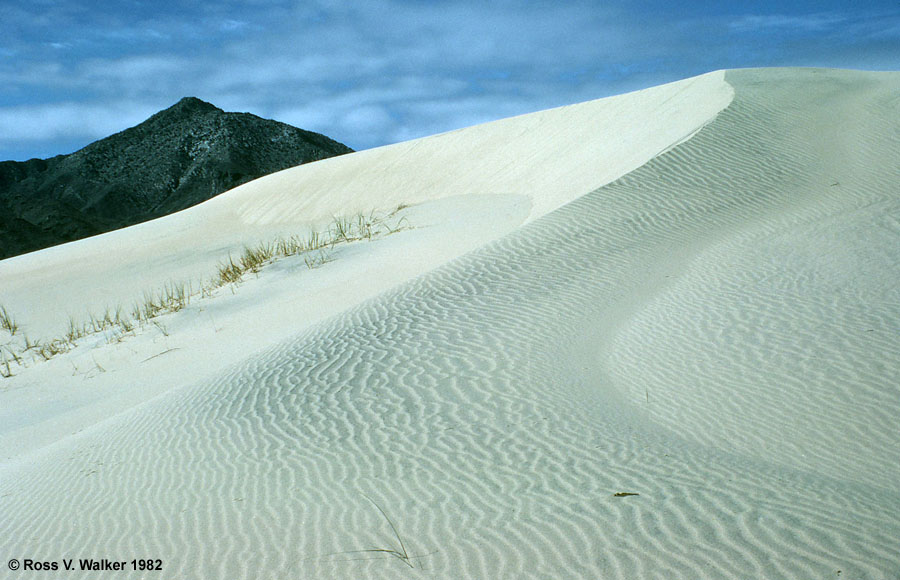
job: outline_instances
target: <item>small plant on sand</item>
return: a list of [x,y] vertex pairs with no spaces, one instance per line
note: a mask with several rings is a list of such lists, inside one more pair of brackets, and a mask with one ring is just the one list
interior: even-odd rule
[[245,246],[243,254],[240,259],[240,269],[243,271],[250,271],[254,273],[258,273],[262,267],[272,259],[275,253],[276,243],[269,243],[267,244],[261,244],[253,248]]
[[403,216],[392,226],[386,222],[384,224],[387,234],[392,234],[405,229],[409,229],[413,226],[409,226],[409,222],[405,216]]
[[288,238],[282,238],[276,243],[278,256],[287,257],[295,255],[303,251],[303,242],[296,236],[292,236]]
[[85,336],[85,329],[83,325],[79,327],[76,323],[74,319],[70,315],[68,322],[68,329],[65,335],[65,339],[71,344],[75,345],[77,340]]
[[316,250],[324,247],[329,244],[319,232],[313,230],[305,240],[297,236],[291,236],[287,238],[282,238],[277,241],[275,245],[277,254],[281,257],[288,257]]
[[339,217],[335,216],[332,224],[329,229],[330,242],[332,249],[337,243],[348,242],[352,240],[352,223],[349,218]]
[[378,234],[377,225],[378,223],[373,212],[367,216],[364,214],[358,214],[356,219],[357,235],[362,239],[372,240],[373,235]]
[[0,306],[0,328],[7,330],[11,335],[15,335],[18,330],[18,326],[15,321],[12,317],[8,312],[4,306]]
[[[97,316],[92,313],[88,313],[88,319],[86,324],[82,326],[81,333],[82,336],[87,334],[98,333],[116,326],[120,323],[122,316],[121,307],[118,307],[112,312],[108,306],[101,316]],[[73,328],[70,318],[70,333]]]
[[228,262],[219,264],[217,271],[218,276],[216,281],[219,286],[223,286],[230,283],[236,283],[242,281],[243,272],[239,265],[234,262],[232,257],[229,254]]
[[359,553],[383,553],[397,558],[411,568],[415,568],[406,549],[403,541],[395,525],[382,508],[373,500],[367,495],[363,494],[378,510],[390,526],[399,545],[399,549],[383,548],[374,548],[357,551]]
[[126,319],[122,319],[119,324],[120,328],[126,333],[131,333],[134,329],[134,325],[131,320]]
[[9,378],[13,376],[11,365],[12,362],[19,366],[23,366],[23,362],[20,356],[7,346],[0,346],[0,377]]
[[[10,360],[19,366],[23,366],[23,361],[21,357],[14,351],[7,346],[5,349],[6,351],[3,355],[4,358]],[[0,347],[0,352],[2,352],[2,347]]]
[[159,294],[159,302],[164,310],[171,312],[176,312],[184,308],[190,304],[190,298],[193,293],[192,287],[189,283],[183,282],[170,282],[165,284]]
[[124,316],[118,308],[114,320],[114,326],[121,328],[126,333],[131,332],[133,328],[133,320],[143,325],[152,319],[166,312],[177,312],[190,304],[190,300],[194,293],[192,285],[186,282],[168,282],[159,291],[144,292],[143,301],[134,303],[131,310],[131,318]]
[[46,361],[61,353],[68,352],[72,346],[67,341],[60,339],[52,339],[46,343],[44,343],[37,341],[34,346],[35,351]]
[[164,324],[156,320],[153,320],[152,323],[160,332],[164,337],[169,337],[168,327]]
[[9,378],[13,376],[12,370],[11,370],[9,358],[8,358],[6,353],[0,347],[0,377],[5,378]]

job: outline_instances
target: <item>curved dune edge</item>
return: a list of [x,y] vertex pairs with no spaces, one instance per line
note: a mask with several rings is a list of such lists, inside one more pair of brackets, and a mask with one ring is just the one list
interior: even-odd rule
[[[697,135],[618,180],[489,243],[232,366],[210,380],[166,394],[0,471],[0,506],[9,534],[0,538],[0,552],[53,558],[104,554],[123,560],[139,554],[162,558],[173,577],[484,578],[884,578],[900,570],[895,538],[900,537],[900,463],[885,446],[895,434],[888,403],[897,400],[898,353],[896,176],[899,74],[763,70],[726,73],[736,92],[732,104]],[[412,567],[387,552],[357,552],[370,549],[399,550],[395,535],[368,496],[390,516],[409,551]],[[852,110],[855,127],[841,126]],[[851,319],[867,323],[858,335]]]
[[[732,91],[720,71],[632,93],[535,113],[296,167],[250,182],[183,212],[125,229],[0,262],[0,303],[17,311],[23,325],[31,325],[33,336],[60,334],[69,316],[82,316],[85,309],[96,310],[129,301],[149,288],[171,280],[197,280],[211,275],[217,262],[230,252],[238,254],[244,245],[286,234],[302,234],[328,223],[334,215],[351,215],[464,195],[515,195],[527,198],[532,207],[525,221],[531,220],[627,173],[702,127],[730,102]],[[498,232],[466,229],[465,234],[480,244],[492,240]],[[420,273],[439,264],[423,262]]]
[[512,193],[529,197],[532,204],[529,222],[635,169],[695,133],[730,103],[734,91],[724,79],[723,70],[623,95],[528,114],[289,169],[251,182],[208,202],[208,211],[231,214],[246,224],[275,224],[295,216],[325,218],[339,211],[350,213],[376,207],[392,207],[402,203],[414,204],[461,194]]
[[520,225],[623,174],[698,130],[728,104],[733,93],[720,71],[642,91],[531,114],[334,159],[338,162],[306,164],[247,184],[200,205],[171,216],[92,238],[0,262],[0,304],[8,308],[31,340],[64,336],[69,319],[77,321],[120,305],[127,314],[144,293],[169,282],[189,281],[197,289],[229,253],[239,255],[244,245],[286,234],[304,234],[337,216],[416,203],[402,213],[413,229],[374,243],[340,251],[333,262],[309,275],[304,266],[289,261],[264,274],[265,281],[249,280],[238,293],[195,304],[121,344],[102,335],[83,341],[76,352],[31,366],[0,385],[8,390],[0,409],[0,461],[36,449],[170,389],[194,382],[331,316],[516,229]]

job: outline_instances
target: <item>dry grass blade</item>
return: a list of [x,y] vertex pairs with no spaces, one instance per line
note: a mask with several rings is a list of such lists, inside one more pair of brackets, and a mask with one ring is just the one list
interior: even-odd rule
[[15,335],[18,329],[17,323],[15,321],[8,312],[4,306],[0,306],[0,327],[10,332],[11,335]]
[[[0,354],[2,354],[2,362],[0,362],[0,377],[5,378],[9,378],[13,376],[9,360],[5,352],[0,349]],[[18,358],[14,353],[10,352],[13,357],[18,360]]]
[[349,242],[353,240],[352,233],[352,223],[349,218],[336,217],[335,216],[330,230],[331,238],[330,242],[332,247],[336,244],[342,242]]
[[[405,216],[403,216],[391,227],[386,221],[384,225],[387,230],[388,234],[392,234],[405,229],[411,229],[412,226],[409,225],[409,222]],[[407,223],[405,227],[403,226],[404,222]]]
[[371,498],[365,494],[361,494],[375,506],[389,524],[400,546],[400,550],[392,549],[383,549],[375,548],[364,550],[360,550],[361,553],[383,553],[391,555],[401,560],[411,568],[414,568],[402,539],[395,525],[382,508]]

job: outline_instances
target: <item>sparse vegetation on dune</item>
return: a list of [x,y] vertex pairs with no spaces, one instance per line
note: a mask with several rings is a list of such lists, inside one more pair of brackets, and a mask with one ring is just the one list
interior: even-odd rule
[[[132,318],[139,323],[143,324],[160,315],[181,310],[190,304],[191,297],[196,295],[191,282],[167,282],[160,290],[153,292],[145,292],[142,300],[134,303],[131,312]],[[125,330],[130,333],[130,328]]]
[[18,329],[18,327],[15,321],[8,312],[4,306],[0,306],[0,328],[8,331],[11,335],[15,335]]
[[384,510],[372,499],[367,495],[363,494],[379,511],[389,525],[399,545],[399,549],[395,548],[372,548],[362,551],[372,553],[383,553],[396,558],[403,562],[411,568],[415,567],[411,560],[404,543],[395,525]]
[[374,548],[336,552],[330,555],[347,555],[370,554],[376,555],[371,558],[366,557],[362,559],[377,559],[379,554],[384,555],[385,559],[391,557],[398,559],[410,568],[416,568],[412,561],[418,557],[410,554],[407,550],[404,542],[397,528],[383,508],[370,497],[363,493],[362,495],[375,507],[390,527],[397,544],[395,547],[379,548]]
[[307,237],[293,236],[280,238],[251,247],[245,246],[237,260],[230,253],[227,260],[220,261],[214,278],[195,287],[191,282],[171,281],[156,290],[144,292],[142,299],[135,300],[128,314],[121,306],[107,307],[101,315],[90,313],[80,323],[70,316],[67,331],[60,337],[33,341],[23,332],[5,306],[0,306],[0,330],[5,330],[9,337],[5,343],[0,345],[0,377],[8,378],[14,375],[13,367],[25,367],[27,358],[32,362],[45,361],[76,347],[79,340],[105,332],[108,343],[117,342],[150,324],[163,328],[155,318],[184,309],[196,298],[209,298],[221,287],[239,285],[246,273],[258,274],[268,265],[280,259],[301,255],[307,267],[313,269],[330,261],[330,251],[339,244],[378,238],[410,227],[405,217],[397,218],[398,212],[408,206],[402,205],[388,214],[359,214],[352,218],[336,217],[324,232],[313,231]]

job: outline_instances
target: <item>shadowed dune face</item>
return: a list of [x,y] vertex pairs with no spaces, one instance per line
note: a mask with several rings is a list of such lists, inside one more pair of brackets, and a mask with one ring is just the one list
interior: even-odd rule
[[[900,537],[900,460],[892,443],[891,404],[898,400],[898,329],[896,184],[898,76],[834,71],[729,71],[736,95],[731,105],[697,135],[630,173],[472,252],[307,330],[262,354],[237,363],[214,379],[160,397],[3,474],[0,503],[10,534],[0,539],[2,553],[60,550],[159,555],[181,576],[379,578],[766,578],[886,577],[900,570],[895,538]],[[413,568],[390,554],[398,539],[367,495],[395,522]]]

